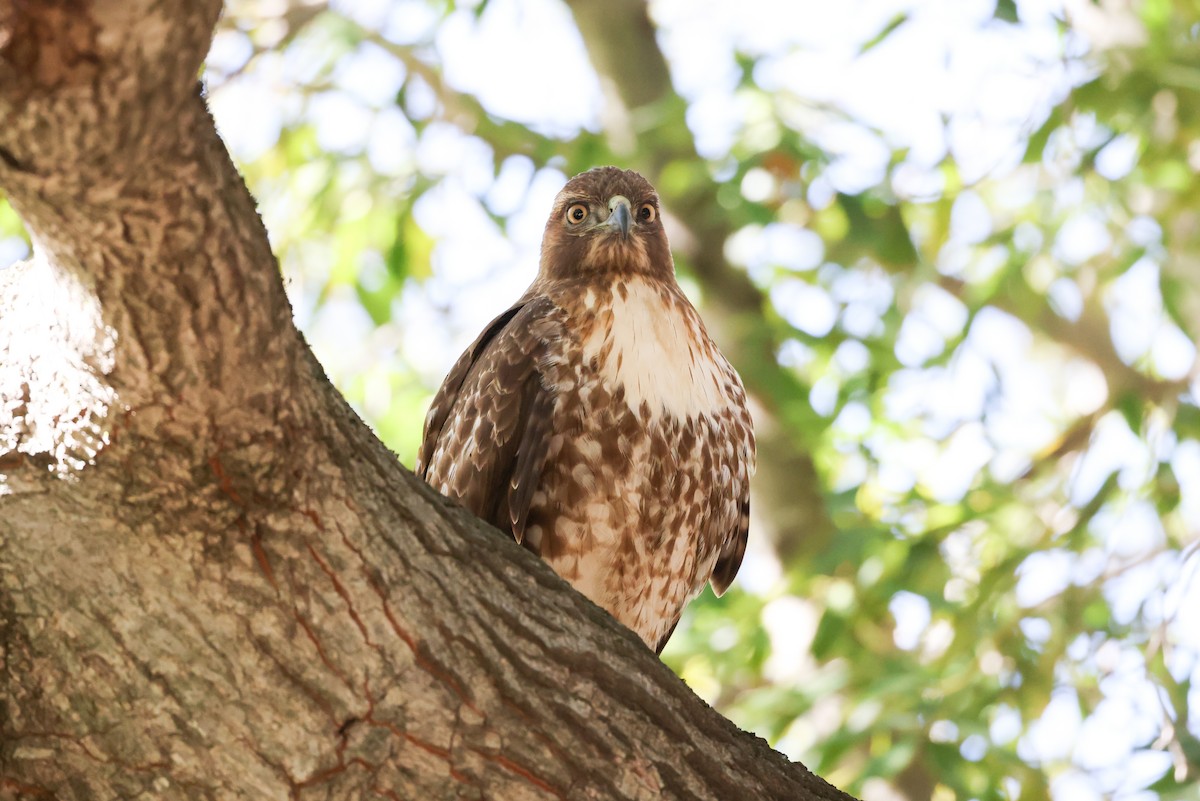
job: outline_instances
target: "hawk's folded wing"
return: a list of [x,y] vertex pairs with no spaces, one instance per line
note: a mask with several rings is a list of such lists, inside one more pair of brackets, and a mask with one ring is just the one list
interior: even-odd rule
[[744,485],[739,502],[739,515],[736,528],[722,545],[710,579],[714,591],[717,596],[722,596],[732,583],[742,563],[748,539],[749,519],[749,489],[747,480]]
[[544,367],[564,345],[561,310],[545,297],[525,298],[493,320],[454,365],[435,397],[427,417],[416,473],[431,485],[495,526],[512,532],[517,541],[522,542],[531,501],[545,463],[551,433],[554,393],[543,384]]

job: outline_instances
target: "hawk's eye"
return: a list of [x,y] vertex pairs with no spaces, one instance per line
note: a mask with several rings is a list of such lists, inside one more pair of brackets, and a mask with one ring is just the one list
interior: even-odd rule
[[656,218],[656,209],[652,204],[646,203],[641,206],[638,213],[639,219],[643,222],[653,222]]
[[588,215],[588,207],[582,203],[575,203],[568,208],[566,214],[567,223],[576,224],[580,223],[586,219]]

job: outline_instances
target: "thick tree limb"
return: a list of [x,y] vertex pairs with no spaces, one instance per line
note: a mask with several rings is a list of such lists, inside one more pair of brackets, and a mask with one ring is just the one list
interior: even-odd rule
[[706,707],[638,641],[523,550],[430,492],[405,472],[333,391],[292,325],[279,276],[253,205],[217,137],[194,82],[220,5],[214,0],[63,0],[44,3],[0,1],[0,181],[32,235],[35,257],[0,273],[0,799],[231,798],[689,798],[845,798]]

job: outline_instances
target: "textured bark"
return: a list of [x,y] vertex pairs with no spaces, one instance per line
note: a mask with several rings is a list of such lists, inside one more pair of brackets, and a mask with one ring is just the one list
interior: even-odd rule
[[0,182],[35,240],[32,260],[0,272],[0,799],[233,798],[792,799],[845,797],[707,708],[633,636],[568,587],[534,557],[416,482],[343,403],[296,332],[264,230],[208,116],[195,81],[220,4],[178,0],[0,1]]

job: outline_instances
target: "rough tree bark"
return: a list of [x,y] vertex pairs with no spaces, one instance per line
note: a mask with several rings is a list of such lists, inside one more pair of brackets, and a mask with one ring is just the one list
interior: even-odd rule
[[331,388],[292,324],[278,271],[253,204],[216,134],[195,81],[221,4],[213,0],[0,0],[0,183],[32,233],[34,258],[0,272],[0,799],[212,798],[797,799],[846,797],[708,709],[636,639],[512,542],[444,502],[405,471]]

